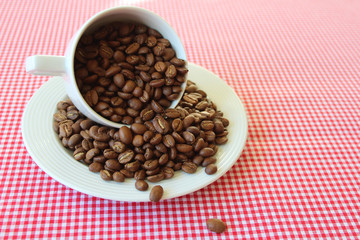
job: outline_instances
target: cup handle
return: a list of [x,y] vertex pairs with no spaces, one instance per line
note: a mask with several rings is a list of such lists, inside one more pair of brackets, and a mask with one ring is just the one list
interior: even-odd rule
[[65,57],[63,56],[57,56],[39,55],[35,55],[26,58],[26,72],[30,74],[36,75],[51,76],[61,76],[66,72],[65,65]]

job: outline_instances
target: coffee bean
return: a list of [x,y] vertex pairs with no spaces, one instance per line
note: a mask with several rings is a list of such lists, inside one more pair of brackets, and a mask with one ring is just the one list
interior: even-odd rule
[[211,175],[217,172],[217,166],[214,164],[210,164],[206,166],[205,170],[206,174]]
[[82,141],[82,138],[80,134],[75,134],[73,135],[72,135],[69,139],[67,143],[69,147],[74,147]]
[[110,47],[102,45],[101,47],[100,45],[99,53],[101,57],[110,59],[111,57],[112,59],[113,54],[114,54],[112,49]]
[[164,173],[164,178],[167,179],[171,178],[173,177],[175,173],[173,169],[169,167],[165,167],[162,169],[163,175]]
[[112,177],[112,173],[111,175],[110,171],[106,170],[102,169],[104,170],[100,170],[100,175],[103,180],[108,181],[112,180],[113,179]]
[[86,150],[81,147],[77,149],[73,152],[73,156],[75,160],[80,161],[85,159],[86,155]]
[[137,171],[136,171],[134,175],[134,179],[137,180],[144,180],[146,177],[146,173],[144,169],[142,169]]
[[147,174],[149,175],[151,175],[146,178],[149,182],[151,182],[156,183],[154,182],[159,182],[165,178],[165,176],[163,172],[160,172],[160,173],[153,175]]
[[203,156],[204,157],[209,157],[214,155],[214,150],[212,148],[206,147],[202,149],[201,149],[199,153],[199,155]]
[[150,160],[146,161],[143,165],[143,168],[147,170],[152,170],[156,169],[159,165],[159,164],[158,160]]
[[98,141],[105,142],[110,140],[110,137],[105,130],[107,129],[105,127],[93,126],[89,129],[89,135],[94,139]]
[[176,69],[174,65],[170,65],[167,69],[165,73],[165,76],[169,78],[173,78],[175,77],[177,73]]
[[192,145],[184,144],[176,144],[176,148],[179,152],[184,153],[186,153],[192,151],[193,149]]
[[148,188],[148,183],[146,181],[142,180],[137,180],[135,183],[135,188],[140,191],[146,191]]
[[112,171],[119,171],[121,169],[121,165],[120,164],[117,160],[113,159],[110,159],[105,162],[105,168],[106,166],[108,170],[109,169]]
[[142,146],[144,143],[143,136],[141,135],[135,135],[133,139],[132,144],[133,146],[138,147]]
[[71,126],[72,126],[71,122],[62,122],[61,124],[60,122],[59,129],[59,136],[61,137],[65,137],[67,138],[71,136],[73,131]]
[[176,132],[172,132],[172,135],[176,142],[176,143],[183,144],[185,143],[185,141],[181,136],[180,134]]
[[133,54],[137,52],[140,47],[140,44],[136,42],[133,43],[127,47],[127,49],[125,51],[126,54]]
[[124,169],[123,169],[121,170],[120,171],[121,175],[122,174],[127,178],[133,178],[134,176],[134,172]]
[[157,102],[154,100],[152,100],[151,103],[151,107],[156,113],[160,113],[164,112],[164,110],[162,106]]
[[226,226],[224,222],[222,220],[213,218],[214,219],[209,219],[206,221],[206,225],[209,230],[213,232],[220,233],[221,233],[225,232],[226,228]]
[[170,128],[169,124],[161,115],[157,115],[153,120],[153,124],[157,132],[159,132],[161,134],[167,134],[165,133],[169,132]]
[[118,155],[118,160],[121,164],[125,164],[129,162],[133,159],[135,155],[134,151],[133,151],[130,149],[129,149],[124,152]]
[[223,137],[219,137],[215,139],[216,144],[221,145],[225,144],[226,142],[227,144],[228,138],[225,136],[221,136]]
[[121,172],[117,171],[115,172],[114,172],[112,176],[114,181],[119,182],[123,182],[125,181],[125,177]]
[[156,202],[160,201],[163,195],[164,191],[162,187],[159,185],[155,185],[157,186],[152,187],[149,197],[150,201],[155,202]]
[[192,132],[184,131],[182,135],[183,135],[183,137],[188,144],[192,144],[194,143],[196,138],[195,138],[194,134],[190,133]]
[[183,120],[182,122],[180,118],[177,118],[173,120],[171,126],[172,124],[172,128],[175,132],[179,132],[183,130]]
[[167,134],[167,136],[166,134],[163,138],[163,144],[168,148],[174,147],[175,145],[175,140],[172,135]]
[[119,129],[119,135],[121,142],[123,142],[125,144],[130,144],[132,142],[133,138],[132,132],[131,131],[128,127],[124,126]]
[[216,158],[212,157],[208,157],[204,159],[202,163],[203,168],[204,167],[207,167],[208,165],[213,164],[216,162]]
[[140,165],[140,162],[136,161],[133,162],[131,162],[124,165],[126,166],[124,166],[126,170],[133,172],[135,172],[139,169]]
[[103,165],[102,164],[97,162],[93,162],[93,163],[89,165],[89,170],[92,172],[99,172],[103,169]]
[[184,162],[182,166],[182,170],[187,173],[190,173],[191,174],[196,172],[198,165],[195,164],[195,163],[188,161],[186,162]]

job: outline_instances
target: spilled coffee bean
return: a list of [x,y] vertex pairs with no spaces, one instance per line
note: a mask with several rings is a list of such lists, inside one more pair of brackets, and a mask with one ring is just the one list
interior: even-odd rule
[[[223,113],[217,109],[216,105],[208,99],[206,93],[198,89],[192,81],[188,81],[184,96],[177,107],[160,112],[149,107],[141,111],[129,128],[125,126],[118,129],[102,126],[86,118],[77,110],[70,100],[61,101],[57,105],[58,111],[53,115],[54,121],[53,127],[64,147],[73,150],[74,159],[88,166],[89,171],[99,174],[102,179],[106,181],[124,182],[127,177],[136,179],[135,188],[141,191],[146,191],[149,187],[147,182],[156,183],[173,177],[176,171],[180,170],[187,174],[197,174],[199,167],[204,169],[205,173],[211,175],[217,173],[216,154],[219,144],[226,144],[228,137],[228,132],[226,128],[229,124],[228,119],[224,118]],[[161,199],[163,190],[153,186],[150,198],[156,201]],[[103,47],[103,56],[110,56],[109,50]],[[133,52],[137,45],[129,47],[128,52]],[[163,66],[160,62],[156,67],[162,71]],[[126,87],[126,91],[132,88],[131,84]]]

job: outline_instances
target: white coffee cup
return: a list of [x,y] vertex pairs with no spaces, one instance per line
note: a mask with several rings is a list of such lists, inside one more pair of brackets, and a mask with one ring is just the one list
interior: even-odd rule
[[[74,71],[74,61],[75,51],[79,41],[83,34],[94,32],[98,28],[111,22],[120,21],[125,21],[139,23],[143,24],[160,32],[164,37],[170,41],[172,47],[176,53],[177,57],[186,61],[187,60],[184,47],[179,37],[172,27],[162,18],[158,15],[148,10],[142,8],[131,6],[120,6],[101,11],[89,19],[74,35],[67,46],[65,56],[57,56],[37,55],[26,58],[26,72],[35,75],[58,76],[62,76],[64,79],[67,94],[77,108],[86,116],[97,123],[108,126],[118,128],[119,128],[125,125],[123,124],[113,122],[103,117],[92,109],[86,102],[79,91],[76,81]],[[182,90],[178,99],[173,101],[170,108],[174,108],[180,100],[184,91],[185,91],[186,81],[182,85],[183,92]]]

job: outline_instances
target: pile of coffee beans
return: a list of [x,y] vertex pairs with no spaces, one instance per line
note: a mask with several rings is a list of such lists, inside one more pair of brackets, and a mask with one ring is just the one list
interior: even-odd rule
[[193,174],[201,167],[205,168],[205,174],[213,174],[217,171],[215,155],[218,149],[218,145],[226,144],[228,132],[226,128],[230,123],[217,108],[215,104],[207,98],[207,94],[198,88],[193,82],[189,80],[183,97],[176,109],[168,109],[157,112],[150,106],[144,109],[141,115],[134,118],[134,122],[129,127],[124,126],[119,129],[111,128],[99,125],[82,115],[69,100],[58,102],[57,107],[58,111],[54,115],[54,130],[58,135],[64,147],[73,150],[73,156],[76,160],[88,165],[89,170],[93,172],[99,172],[102,179],[108,181],[124,182],[126,177],[136,179],[135,188],[141,191],[145,191],[149,188],[147,182],[158,182],[173,177],[175,171],[180,170],[189,174]]
[[144,25],[126,22],[114,22],[101,27],[93,33],[82,36],[76,49],[74,63],[75,76],[79,89],[88,105],[102,116],[112,121],[127,124],[133,124],[136,117],[146,115],[147,121],[156,116],[142,111],[146,108],[151,108],[157,115],[170,106],[171,102],[179,98],[182,91],[181,85],[185,82],[185,77],[188,71],[185,65],[185,61],[176,57],[176,54],[169,41],[157,31]]

